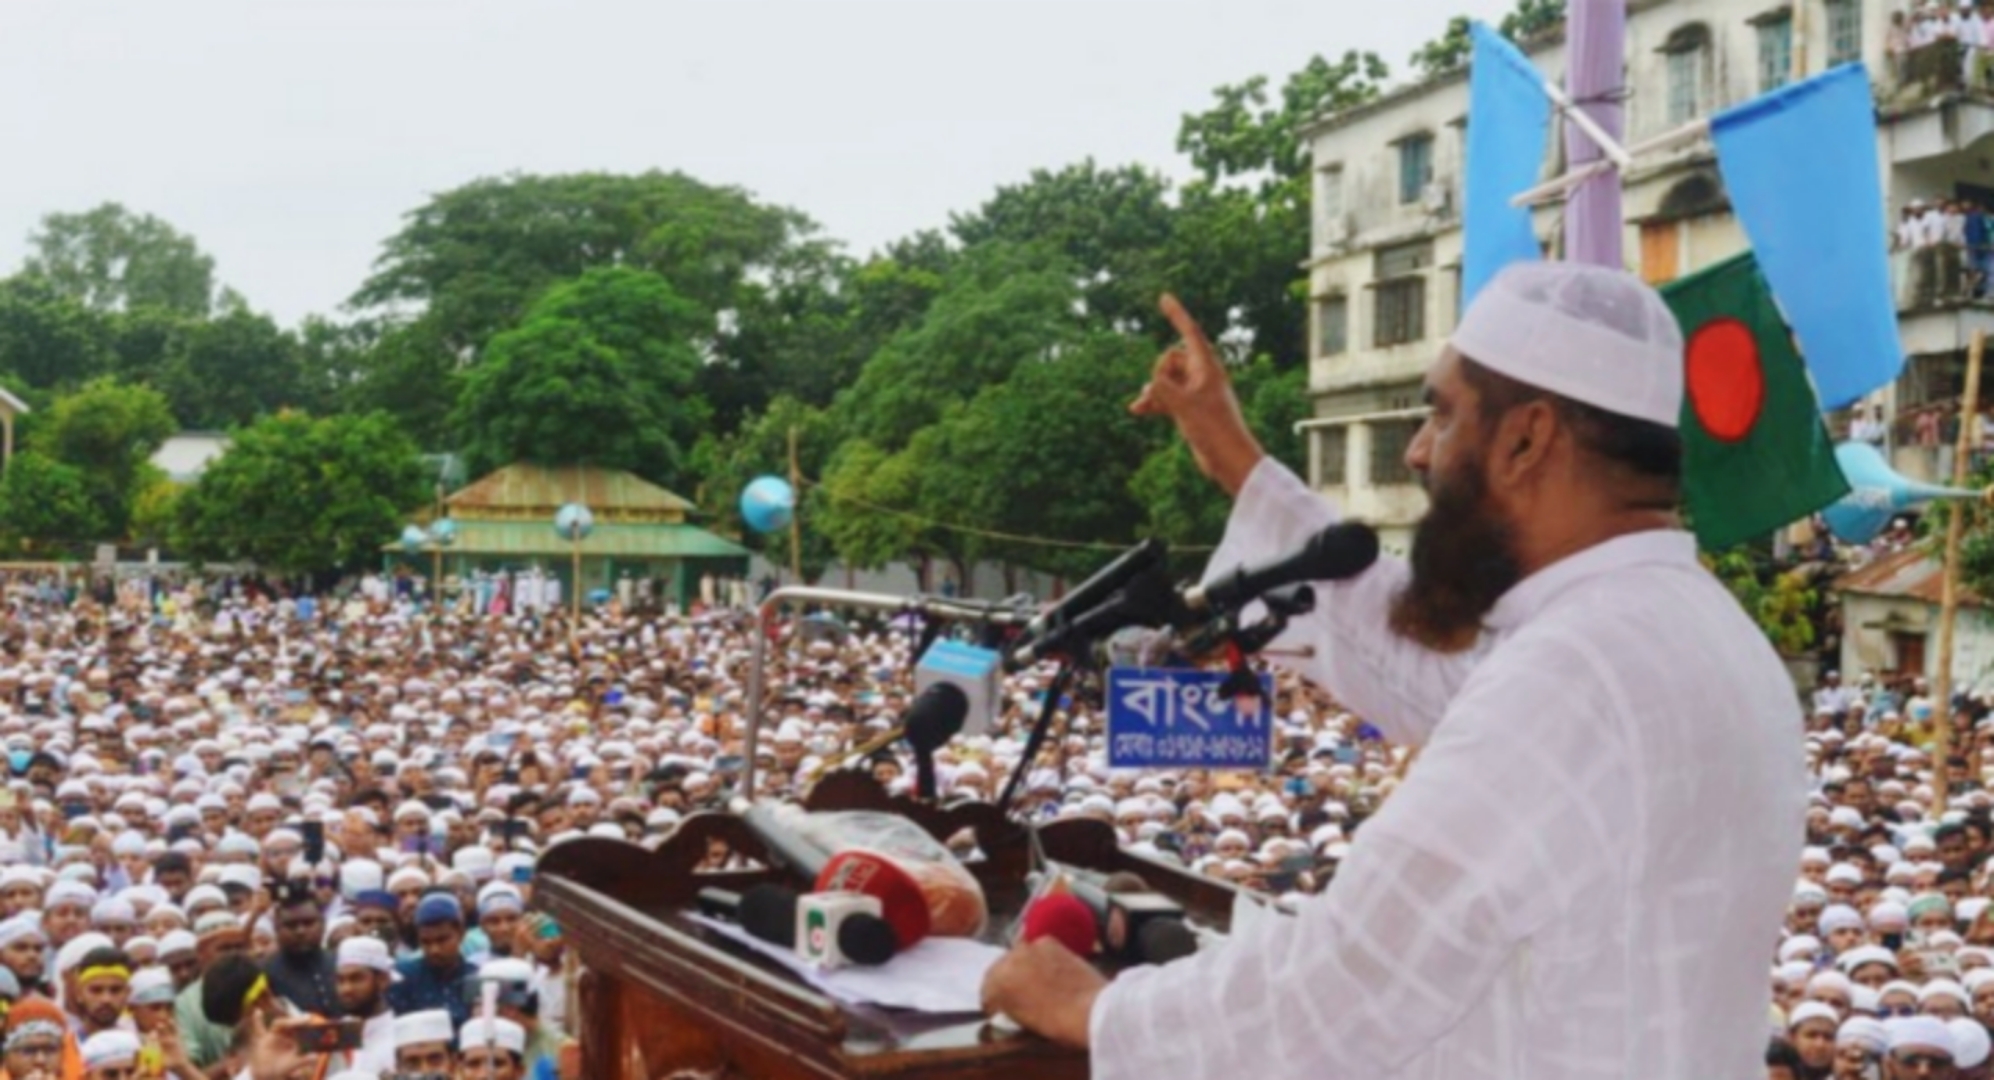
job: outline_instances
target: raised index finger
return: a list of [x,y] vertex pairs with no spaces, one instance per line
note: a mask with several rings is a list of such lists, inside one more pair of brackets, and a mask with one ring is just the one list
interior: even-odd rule
[[1215,362],[1215,354],[1209,341],[1197,322],[1174,295],[1166,292],[1160,298],[1160,310],[1187,345],[1192,356],[1202,362]]

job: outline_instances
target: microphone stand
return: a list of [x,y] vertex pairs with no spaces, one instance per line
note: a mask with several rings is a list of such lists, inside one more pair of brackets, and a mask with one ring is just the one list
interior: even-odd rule
[[1034,722],[1021,757],[1007,781],[996,805],[999,816],[1006,816],[1022,781],[1040,752],[1051,727],[1060,700],[1070,687],[1074,666],[1068,662],[1062,662],[1047,686],[1038,716]]

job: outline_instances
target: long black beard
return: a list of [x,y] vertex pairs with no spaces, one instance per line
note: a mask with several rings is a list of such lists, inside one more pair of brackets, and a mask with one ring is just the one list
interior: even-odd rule
[[1415,527],[1410,556],[1411,580],[1393,600],[1387,624],[1399,635],[1437,651],[1452,653],[1469,649],[1479,637],[1485,617],[1501,597],[1521,579],[1513,527],[1490,506],[1486,479],[1477,464],[1468,464],[1446,479],[1434,474],[1429,485],[1430,509]]

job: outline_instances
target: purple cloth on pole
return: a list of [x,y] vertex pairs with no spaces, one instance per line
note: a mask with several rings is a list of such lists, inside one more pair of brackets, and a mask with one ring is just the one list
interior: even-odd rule
[[[1568,69],[1565,83],[1568,96],[1615,141],[1623,139],[1624,111],[1620,98],[1623,88],[1625,41],[1625,0],[1570,0],[1567,13]],[[1565,257],[1568,261],[1615,267],[1624,267],[1621,176],[1615,170],[1589,180],[1575,190],[1567,203]],[[1567,121],[1565,131],[1568,162],[1573,168],[1605,156],[1586,134]]]

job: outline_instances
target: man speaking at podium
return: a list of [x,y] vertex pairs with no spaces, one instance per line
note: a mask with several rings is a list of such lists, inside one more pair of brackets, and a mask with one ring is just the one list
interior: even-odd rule
[[[1803,839],[1805,792],[1798,699],[1773,650],[1727,592],[1698,564],[1694,540],[1678,523],[1683,346],[1676,322],[1656,292],[1623,271],[1543,262],[1507,268],[1480,293],[1425,378],[1430,414],[1406,453],[1431,498],[1406,562],[1384,560],[1350,582],[1318,586],[1318,613],[1292,626],[1282,644],[1315,646],[1299,670],[1400,744],[1424,746],[1406,780],[1362,829],[1330,887],[1289,919],[1266,920],[1222,945],[1166,966],[1131,969],[1110,983],[1048,939],[1014,950],[989,973],[985,1006],[1059,1042],[1088,1046],[1098,1080],[1345,1078],[1711,1080],[1762,1075],[1769,995],[1767,972]],[[1172,297],[1163,306],[1184,341],[1160,358],[1133,411],[1172,418],[1205,472],[1236,500],[1213,570],[1284,553],[1333,520],[1333,509],[1257,446],[1209,342]]]

